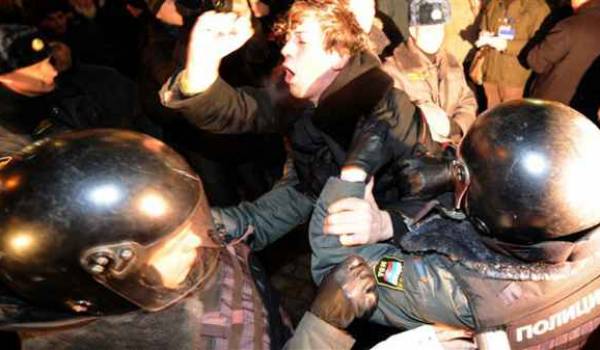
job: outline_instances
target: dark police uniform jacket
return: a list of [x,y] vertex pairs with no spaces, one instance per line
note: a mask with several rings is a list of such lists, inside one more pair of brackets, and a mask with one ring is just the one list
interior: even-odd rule
[[594,340],[595,332],[600,321],[600,226],[578,235],[578,239],[571,241],[551,241],[529,246],[512,245],[481,236],[468,221],[455,221],[432,215],[415,229],[401,236],[394,245],[383,243],[352,247],[341,247],[338,237],[321,233],[327,207],[337,199],[351,196],[362,197],[365,185],[330,179],[317,204],[310,225],[310,240],[313,251],[312,269],[315,280],[319,283],[327,272],[349,254],[359,254],[368,260],[376,277],[380,299],[377,310],[371,319],[377,322],[404,328],[412,328],[424,324],[441,324],[483,332],[499,329],[505,330],[512,349],[580,349]]

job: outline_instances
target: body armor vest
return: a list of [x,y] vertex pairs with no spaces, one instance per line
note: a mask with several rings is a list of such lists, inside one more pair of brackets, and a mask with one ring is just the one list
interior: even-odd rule
[[450,223],[446,220],[434,219],[422,225],[415,231],[408,233],[401,241],[402,248],[410,252],[434,252],[447,256],[453,263],[448,267],[467,299],[473,316],[477,333],[500,329],[505,329],[512,349],[581,349],[591,345],[594,333],[600,324],[600,227],[591,230],[576,242],[557,242],[558,246],[570,251],[565,262],[550,264],[540,262],[528,263],[497,252],[483,243],[487,238],[482,237],[469,222]]

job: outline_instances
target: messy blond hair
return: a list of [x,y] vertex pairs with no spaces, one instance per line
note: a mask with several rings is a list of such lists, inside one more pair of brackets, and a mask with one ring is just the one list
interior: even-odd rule
[[340,54],[345,55],[353,55],[362,51],[368,50],[368,38],[359,25],[354,15],[349,10],[344,1],[336,0],[296,0],[286,15],[277,22],[274,30],[277,35],[282,38],[287,37],[289,33],[296,29],[306,17],[313,16],[320,24],[321,29],[324,35],[324,49],[327,51],[335,51]]

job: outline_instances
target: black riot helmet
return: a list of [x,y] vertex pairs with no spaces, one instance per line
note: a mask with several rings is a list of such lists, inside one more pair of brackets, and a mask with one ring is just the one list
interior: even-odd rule
[[462,166],[457,188],[457,206],[462,205],[476,224],[492,235],[502,240],[520,243],[534,243],[574,234],[600,224],[600,130],[584,116],[568,107],[559,103],[528,99],[503,103],[482,114],[471,127],[459,147],[459,162]]
[[214,246],[209,237],[213,223],[200,179],[180,156],[159,140],[135,132],[103,129],[67,133],[39,141],[23,149],[20,155],[7,162],[0,171],[0,279],[19,296],[37,305],[95,315],[120,313],[137,307],[150,311],[160,310],[174,303],[192,291],[206,276],[206,250],[200,246]]

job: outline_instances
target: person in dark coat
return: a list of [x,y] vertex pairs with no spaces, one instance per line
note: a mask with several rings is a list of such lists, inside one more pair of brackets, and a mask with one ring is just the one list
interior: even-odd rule
[[57,70],[51,63],[51,48],[38,30],[33,27],[16,24],[2,24],[0,28],[0,49],[2,53],[0,61],[0,126],[15,134],[33,139],[71,129],[82,129],[94,127],[110,127],[131,128],[135,123],[135,87],[131,82],[114,70],[100,67],[75,65],[58,76]]
[[55,78],[58,74],[55,68],[50,64],[50,50],[47,44],[35,28],[19,25],[10,25],[6,24],[0,26],[0,49],[2,53],[0,57],[0,125],[13,133],[30,136],[45,129],[42,122],[50,116],[46,101],[47,95],[55,89]]
[[[352,173],[353,165],[387,157],[397,160],[413,155],[421,144],[434,148],[426,125],[415,112],[415,108],[403,92],[394,88],[392,79],[381,70],[379,60],[367,51],[366,36],[350,12],[334,1],[296,1],[282,26],[287,26],[288,43],[282,48],[284,81],[273,89],[260,89],[245,87],[234,89],[219,77],[218,69],[221,58],[244,43],[252,34],[249,19],[230,13],[207,12],[199,19],[192,33],[185,70],[176,73],[163,87],[161,92],[163,104],[181,111],[187,119],[199,128],[218,133],[266,133],[281,132],[288,136],[291,146],[291,155],[299,179],[298,196],[313,201],[329,176],[337,174],[346,166],[348,177],[364,178],[365,174]],[[391,171],[392,163],[376,175],[376,196],[381,200],[397,191]],[[370,168],[366,173],[373,174],[380,170]],[[295,104],[288,101],[297,99]]]
[[600,0],[573,0],[571,3],[574,10],[574,15],[559,22],[552,28],[546,37],[527,54],[527,63],[537,75],[531,88],[530,95],[532,97],[561,102],[565,104],[569,104],[581,79],[586,71],[600,53],[600,8]]

